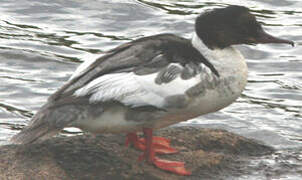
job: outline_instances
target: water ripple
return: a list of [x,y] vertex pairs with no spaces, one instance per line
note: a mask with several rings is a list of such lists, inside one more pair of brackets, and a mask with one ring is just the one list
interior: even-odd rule
[[[285,45],[277,45],[237,46],[247,59],[249,70],[249,77],[248,84],[242,96],[233,104],[222,111],[197,118],[187,122],[206,127],[223,128],[250,137],[264,141],[277,148],[302,147],[301,135],[302,131],[302,71],[302,39],[301,28],[302,24],[301,11],[302,2],[291,0],[280,0],[268,1],[256,0],[250,1],[228,0],[210,1],[198,0],[194,1],[148,0],[115,1],[103,0],[98,1],[58,0],[25,0],[21,1],[1,0],[0,37],[1,41],[0,50],[0,78],[1,82],[0,93],[0,142],[7,142],[8,138],[19,131],[26,124],[30,118],[46,101],[47,97],[51,94],[69,78],[79,64],[86,59],[98,57],[105,51],[134,39],[158,33],[173,33],[190,38],[193,30],[195,17],[201,12],[212,8],[223,7],[231,4],[248,6],[261,22],[265,30],[276,36],[290,39],[295,41],[297,47],[291,48]],[[64,134],[69,134],[67,129]]]

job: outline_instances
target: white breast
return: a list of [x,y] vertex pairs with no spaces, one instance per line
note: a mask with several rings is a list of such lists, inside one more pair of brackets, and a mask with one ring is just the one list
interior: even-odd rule
[[213,49],[214,50],[208,48],[197,35],[196,33],[193,34],[192,43],[193,47],[194,47],[216,68],[220,75],[225,76],[223,77],[229,76],[233,73],[237,74],[244,78],[245,79],[247,79],[247,66],[244,58],[240,52],[238,50],[231,46],[227,47],[223,49],[217,49],[219,48]]
[[204,95],[197,98],[193,106],[208,106],[200,109],[205,113],[216,111],[222,108],[227,106],[236,100],[241,94],[245,87],[247,80],[248,69],[244,58],[240,52],[232,46],[222,49],[217,49],[211,50],[200,40],[196,34],[194,34],[192,39],[192,43],[195,48],[202,53],[205,57],[215,68],[218,72],[220,76],[219,80],[221,81],[218,86],[214,89],[210,90]]

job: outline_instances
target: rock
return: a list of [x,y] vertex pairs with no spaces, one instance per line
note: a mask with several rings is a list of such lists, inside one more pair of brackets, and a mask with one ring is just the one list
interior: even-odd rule
[[106,180],[111,179],[152,180],[156,180],[207,179],[225,179],[225,178],[239,175],[247,169],[243,168],[249,161],[252,158],[273,153],[272,148],[255,141],[223,130],[188,127],[174,127],[160,130],[155,133],[171,139],[172,146],[178,149],[180,153],[173,155],[161,155],[163,159],[178,160],[186,162],[186,168],[192,172],[192,176],[179,176],[161,170],[145,162],[137,162],[138,157],[142,152],[136,150],[130,147],[125,147],[124,143],[125,139],[124,135],[99,135],[95,137],[90,135],[82,135],[71,137],[59,137],[50,139],[39,143],[24,145],[6,145],[0,147],[0,179],[28,179],[39,180],[43,179],[60,180],[91,179]]

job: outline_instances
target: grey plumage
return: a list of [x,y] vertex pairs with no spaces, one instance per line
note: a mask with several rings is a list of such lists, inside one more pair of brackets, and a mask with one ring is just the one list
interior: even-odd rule
[[50,108],[47,103],[37,114],[35,114],[30,123],[18,134],[14,136],[11,140],[11,142],[18,144],[26,144],[31,143],[37,140],[38,139],[46,139],[51,136],[55,134],[59,131],[66,125],[70,122],[75,118],[75,114],[71,113],[70,114],[70,109],[66,106],[61,107],[54,109]]
[[[122,45],[108,52],[103,56],[96,60],[82,72],[70,80],[49,98],[48,101],[32,119],[29,125],[11,139],[12,143],[31,143],[39,139],[45,139],[55,134],[65,127],[77,125],[77,121],[84,121],[87,119],[95,119],[102,115],[103,110],[103,105],[107,103],[121,103],[110,101],[93,103],[89,102],[89,95],[81,97],[74,96],[75,91],[83,87],[97,78],[110,73],[129,72],[133,72],[137,75],[144,75],[159,72],[156,84],[167,83],[175,79],[177,75],[182,74],[183,78],[188,79],[199,72],[193,67],[203,62],[216,76],[217,72],[213,66],[194,48],[189,40],[170,34],[163,34],[139,39]],[[165,110],[158,110],[157,107],[149,107],[147,111],[134,109],[134,111],[142,115],[146,114],[150,114],[150,109],[161,113]],[[170,102],[174,103],[184,99],[181,94],[179,98],[167,98],[166,108],[171,106]],[[130,118],[129,112],[131,112],[131,105],[127,117]],[[174,63],[181,67],[170,65]],[[181,103],[185,106],[186,102]]]
[[166,67],[161,70],[158,74],[157,78],[155,79],[155,83],[160,84],[164,83],[168,83],[173,80],[181,73],[183,68],[180,67],[173,64],[171,65]]

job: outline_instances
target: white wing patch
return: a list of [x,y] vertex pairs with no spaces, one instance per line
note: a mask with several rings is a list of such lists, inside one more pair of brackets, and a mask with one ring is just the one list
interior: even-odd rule
[[140,84],[136,82],[134,73],[114,73],[112,74],[104,75],[94,80],[82,88],[76,91],[74,95],[79,96],[91,95],[89,99],[91,103],[102,101],[103,102],[110,100],[116,100],[128,105],[136,106],[140,106],[148,103],[148,101],[152,101],[155,104],[162,104],[158,100],[159,98],[140,87]]
[[165,98],[175,95],[183,95],[190,88],[200,82],[200,74],[188,80],[184,80],[179,76],[175,79],[169,83],[157,84],[155,83],[155,79],[159,73],[155,73],[147,75],[137,75],[132,72],[128,73],[115,73],[104,75],[92,81],[82,88],[77,90],[74,94],[76,96],[80,96],[91,95],[89,99],[91,103],[100,102],[100,101],[104,102],[110,100],[115,100],[130,106],[135,107],[147,105],[152,105],[160,108],[165,106]]

